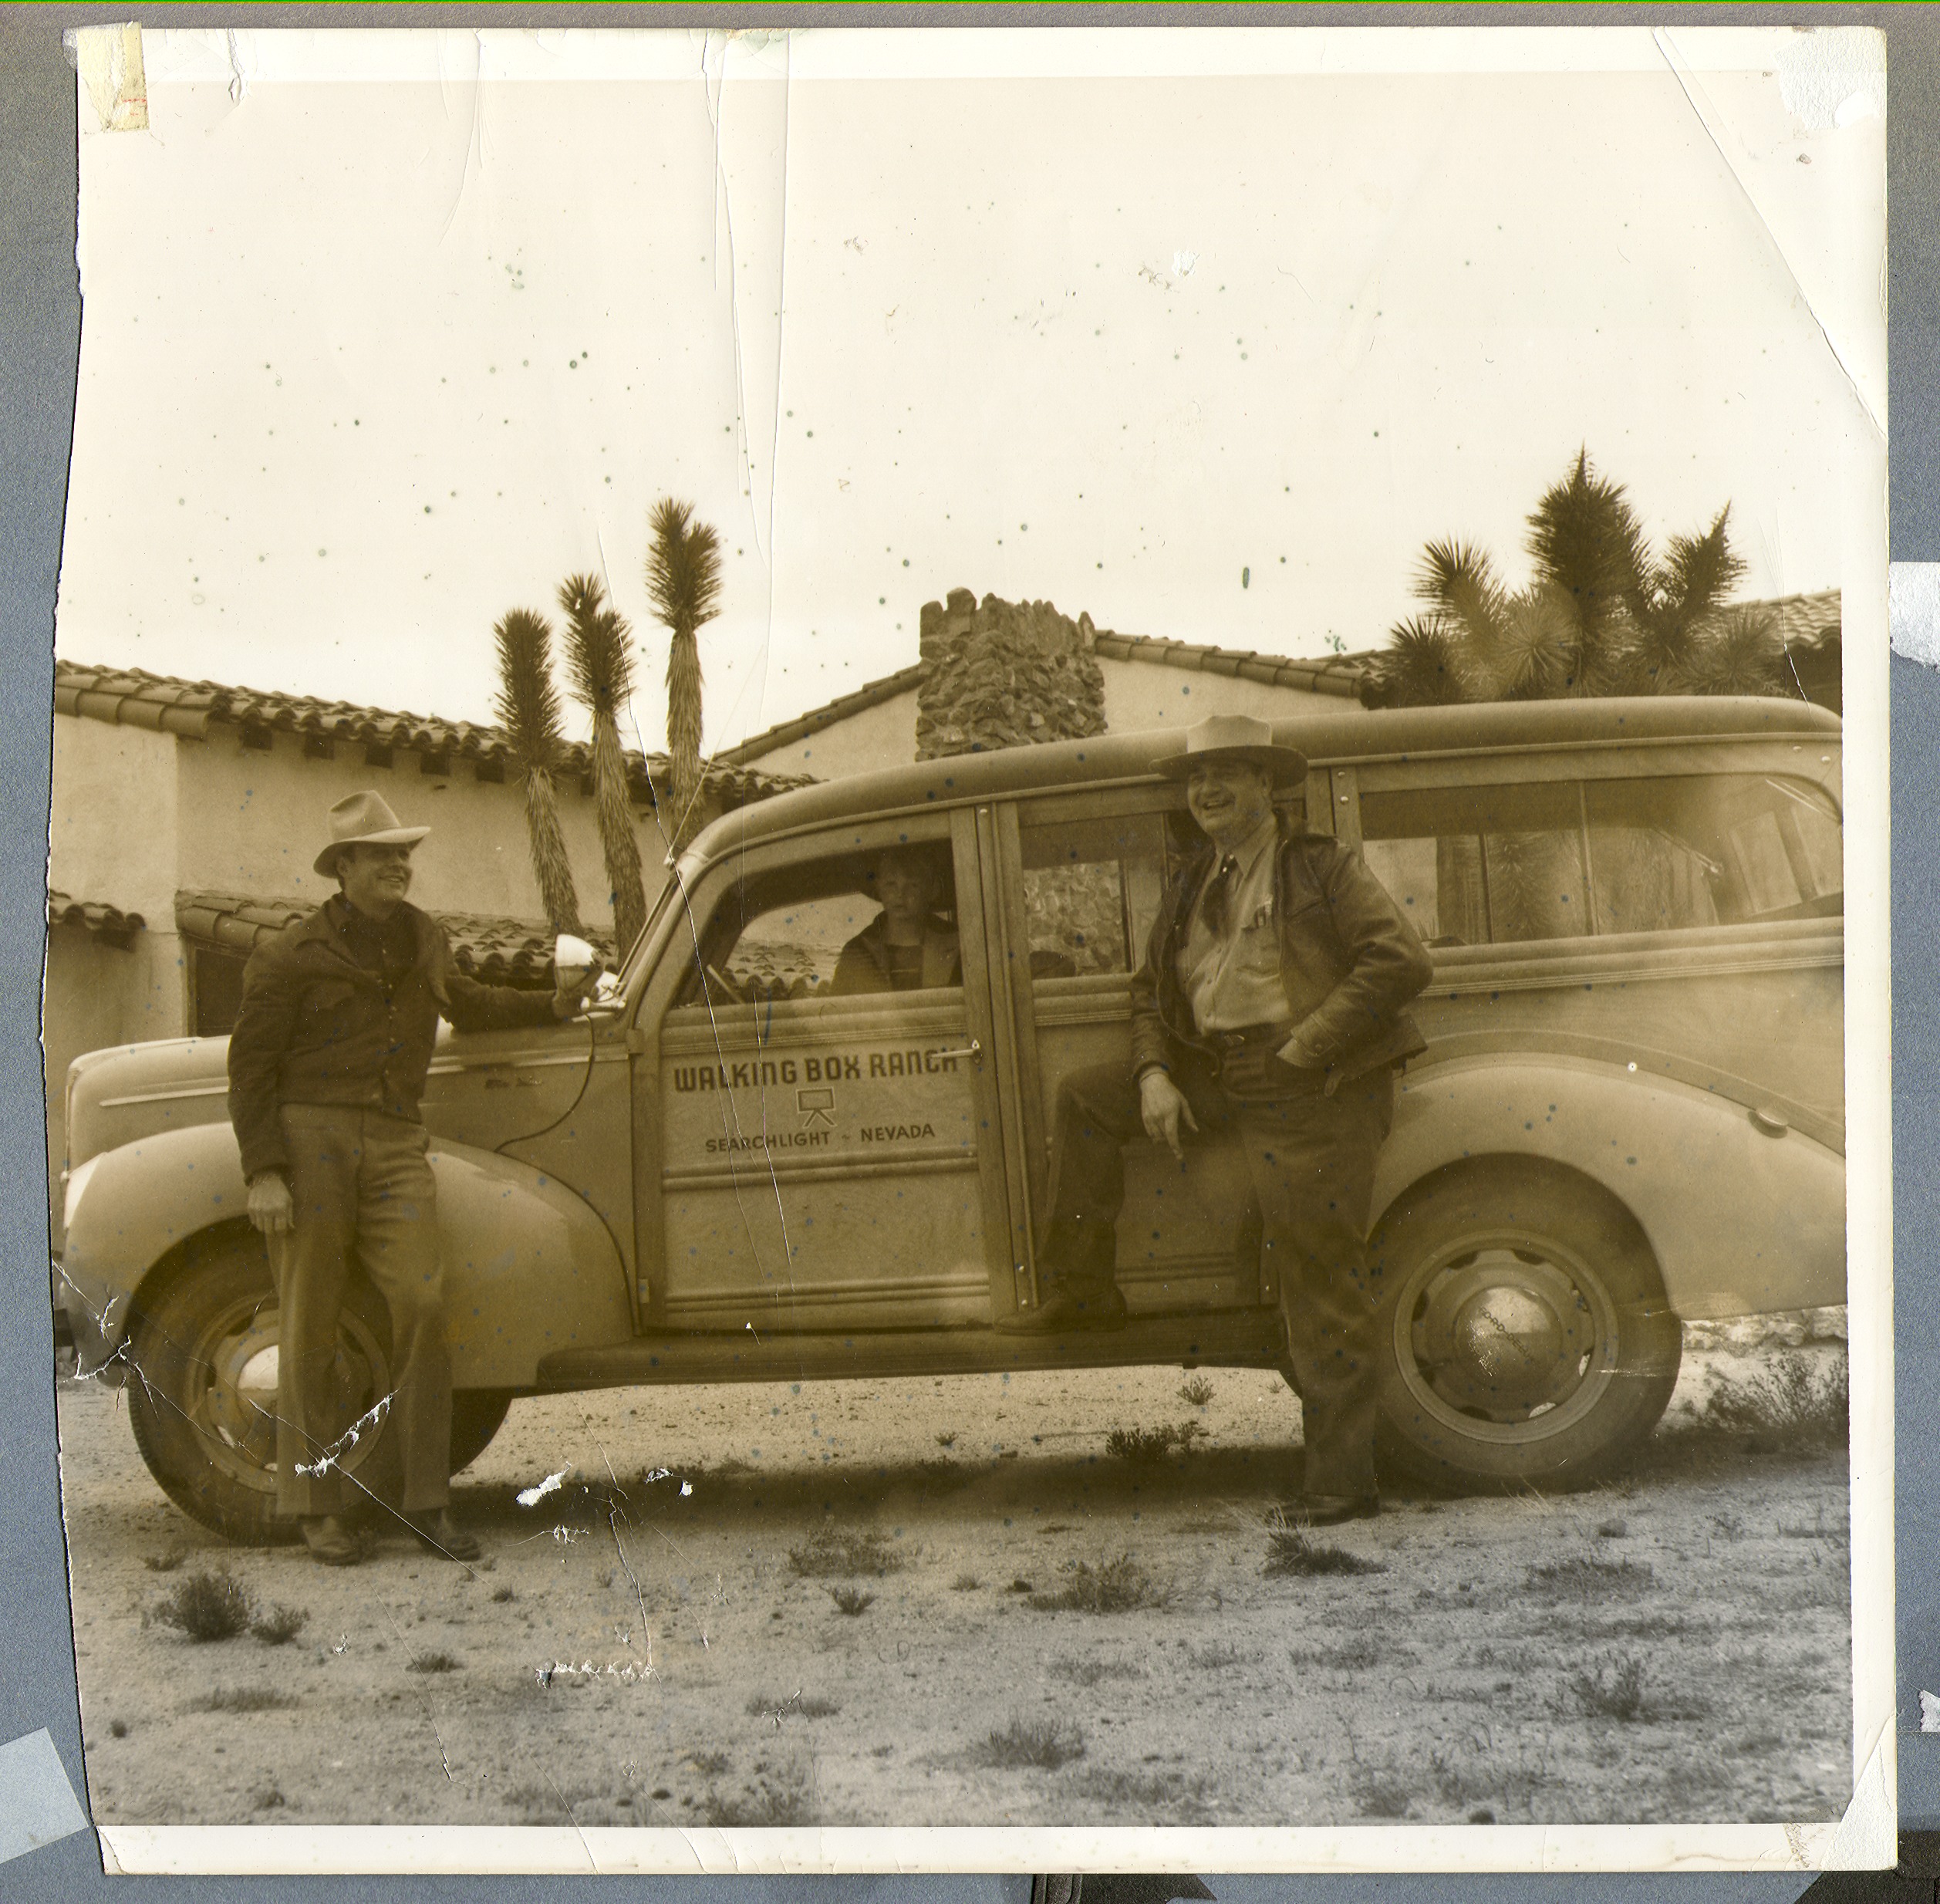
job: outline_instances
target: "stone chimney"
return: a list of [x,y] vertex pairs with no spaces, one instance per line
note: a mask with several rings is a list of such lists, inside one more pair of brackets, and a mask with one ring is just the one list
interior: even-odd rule
[[1094,654],[1095,627],[1088,613],[1073,621],[1047,601],[1011,604],[990,594],[980,604],[969,589],[957,589],[942,603],[928,603],[920,610],[919,653],[923,672],[918,690],[916,756],[919,759],[1098,735],[1105,731],[1103,677]]

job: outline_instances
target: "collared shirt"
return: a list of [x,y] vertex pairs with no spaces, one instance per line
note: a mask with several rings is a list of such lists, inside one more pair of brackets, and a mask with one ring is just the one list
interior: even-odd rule
[[380,974],[387,986],[394,985],[416,963],[417,950],[416,933],[409,914],[399,906],[381,921],[366,913],[339,895],[326,900],[324,911],[341,937],[353,960],[364,969]]
[[[1220,857],[1198,899],[1177,957],[1178,975],[1201,1032],[1287,1021],[1291,1014],[1281,977],[1281,954],[1274,913],[1278,830],[1270,814],[1254,832]],[[1206,919],[1207,900],[1229,859],[1233,862],[1225,930],[1216,933]]]

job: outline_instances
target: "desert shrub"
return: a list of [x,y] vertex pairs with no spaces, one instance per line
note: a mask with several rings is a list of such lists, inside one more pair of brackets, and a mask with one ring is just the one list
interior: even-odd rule
[[824,1526],[801,1545],[788,1549],[790,1567],[798,1575],[813,1578],[866,1575],[882,1576],[903,1568],[905,1556],[877,1531],[841,1530]]
[[1316,1541],[1307,1531],[1277,1514],[1267,1522],[1268,1551],[1263,1572],[1269,1578],[1367,1575],[1387,1571],[1383,1563],[1364,1558],[1330,1544]]
[[847,1616],[858,1617],[875,1602],[875,1594],[851,1585],[845,1585],[828,1589],[837,1611]]
[[951,1590],[956,1592],[967,1592],[978,1590],[983,1584],[976,1575],[968,1571],[958,1574],[951,1582]]
[[1413,1789],[1394,1767],[1355,1766],[1352,1781],[1352,1794],[1358,1810],[1363,1817],[1385,1820],[1399,1820],[1409,1815],[1414,1795]]
[[938,1433],[934,1436],[936,1445],[946,1450],[953,1447],[957,1438],[954,1431]]
[[1415,1656],[1397,1641],[1379,1642],[1370,1634],[1361,1633],[1348,1637],[1337,1646],[1319,1649],[1303,1647],[1293,1649],[1288,1656],[1292,1664],[1338,1671],[1368,1670],[1383,1664],[1390,1667],[1411,1661]]
[[234,1638],[249,1628],[254,1609],[254,1597],[248,1588],[225,1572],[197,1571],[177,1584],[154,1610],[154,1618],[161,1623],[181,1631],[192,1642],[207,1643]]
[[1566,1690],[1579,1710],[1587,1717],[1633,1723],[1648,1716],[1650,1703],[1645,1690],[1645,1670],[1642,1661],[1633,1656],[1625,1656],[1598,1664],[1593,1673],[1579,1669],[1566,1681]]
[[745,1709],[750,1716],[767,1717],[778,1721],[789,1716],[815,1718],[833,1716],[842,1710],[842,1702],[822,1695],[804,1695],[798,1691],[783,1699],[757,1694],[750,1699]]
[[1654,1570],[1649,1564],[1625,1560],[1614,1561],[1578,1556],[1554,1561],[1530,1565],[1527,1571],[1527,1582],[1532,1589],[1554,1596],[1577,1595],[1588,1599],[1601,1597],[1631,1597],[1655,1585]]
[[1085,1755],[1085,1742],[1079,1728],[1064,1720],[1013,1717],[1004,1730],[990,1731],[972,1754],[979,1765],[1001,1769],[1034,1768],[1052,1771]]
[[150,1571],[162,1573],[175,1571],[187,1558],[187,1550],[179,1546],[172,1546],[164,1551],[143,1556],[143,1565]]
[[1082,1561],[1067,1563],[1061,1569],[1067,1583],[1054,1592],[1029,1592],[1025,1603],[1034,1610],[1113,1613],[1168,1604],[1171,1594],[1153,1581],[1145,1568],[1128,1553],[1094,1567]]
[[437,1649],[427,1649],[417,1653],[408,1663],[407,1670],[421,1674],[443,1674],[460,1670],[463,1663],[447,1652]]
[[1822,1451],[1846,1445],[1849,1420],[1849,1378],[1844,1357],[1827,1361],[1788,1351],[1773,1356],[1766,1367],[1743,1380],[1722,1382],[1706,1398],[1701,1420],[1729,1433],[1753,1438],[1776,1450]]
[[1135,1663],[1115,1660],[1078,1659],[1053,1662],[1049,1669],[1054,1675],[1088,1688],[1107,1680],[1129,1680],[1145,1677],[1145,1669]]
[[1194,1421],[1154,1429],[1115,1429],[1108,1434],[1106,1445],[1108,1453],[1134,1465],[1154,1465],[1175,1452],[1189,1453],[1195,1443],[1206,1434],[1203,1425]]
[[308,1612],[279,1602],[257,1615],[252,1620],[249,1629],[252,1636],[265,1645],[278,1646],[291,1642],[307,1622]]
[[720,1828],[778,1828],[805,1823],[811,1815],[812,1778],[808,1767],[795,1762],[777,1766],[758,1761],[749,1781],[734,1795],[724,1795],[710,1787],[700,1809],[707,1824]]
[[288,1801],[277,1784],[273,1780],[258,1788],[251,1798],[252,1809],[258,1811],[284,1808]]
[[1115,1810],[1129,1821],[1142,1824],[1189,1824],[1217,1821],[1217,1800],[1208,1796],[1213,1781],[1206,1775],[1163,1767],[1144,1770],[1095,1766],[1074,1775],[1073,1789],[1076,1793]]
[[205,1712],[253,1713],[294,1708],[301,1703],[295,1695],[274,1688],[240,1687],[217,1689],[191,1702],[188,1710]]
[[1181,1386],[1178,1392],[1181,1399],[1191,1406],[1202,1407],[1210,1404],[1216,1392],[1213,1383],[1201,1372],[1193,1372]]

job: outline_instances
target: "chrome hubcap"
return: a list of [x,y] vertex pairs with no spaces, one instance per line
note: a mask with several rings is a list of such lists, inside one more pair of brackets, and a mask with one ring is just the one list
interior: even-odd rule
[[1589,1263],[1547,1238],[1503,1229],[1459,1237],[1419,1265],[1404,1287],[1395,1312],[1395,1352],[1405,1385],[1423,1411],[1471,1437],[1508,1442],[1547,1439],[1589,1411],[1614,1378],[1618,1321],[1606,1285]]
[[[238,1304],[205,1328],[193,1359],[197,1378],[188,1411],[212,1460],[232,1477],[261,1493],[274,1492],[277,1474],[276,1437],[280,1314],[273,1300]],[[347,1423],[372,1407],[386,1377],[386,1362],[380,1346],[359,1318],[346,1309],[340,1321],[336,1374],[342,1419]],[[340,1463],[346,1472],[354,1471],[368,1455],[376,1437],[368,1436],[345,1450]]]

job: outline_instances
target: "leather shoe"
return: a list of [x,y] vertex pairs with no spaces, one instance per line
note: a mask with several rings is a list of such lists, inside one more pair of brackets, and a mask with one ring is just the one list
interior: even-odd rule
[[1381,1512],[1379,1497],[1308,1494],[1296,1497],[1286,1507],[1287,1517],[1297,1524],[1313,1526],[1336,1525],[1352,1520],[1375,1517]]
[[363,1558],[361,1548],[353,1531],[340,1515],[303,1516],[299,1522],[302,1539],[312,1557],[323,1565],[338,1566],[357,1565]]
[[467,1561],[478,1558],[481,1550],[477,1539],[457,1525],[447,1508],[441,1508],[429,1518],[411,1518],[407,1523],[420,1541],[454,1560]]
[[1115,1284],[1054,1288],[1036,1309],[1021,1311],[1000,1318],[994,1326],[1002,1333],[1045,1334],[1075,1330],[1109,1330],[1124,1327],[1128,1313],[1125,1298]]

